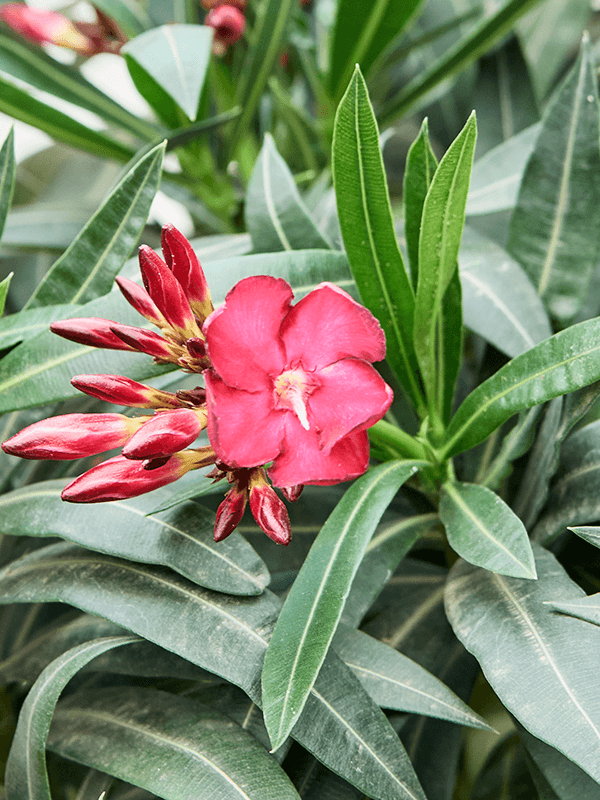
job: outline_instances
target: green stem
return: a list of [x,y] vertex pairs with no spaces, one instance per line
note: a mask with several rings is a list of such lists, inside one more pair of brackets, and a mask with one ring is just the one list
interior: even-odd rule
[[426,451],[422,443],[396,426],[389,423],[383,420],[381,420],[369,429],[369,434],[371,441],[375,444],[380,444],[385,447],[391,446],[399,455],[406,458],[428,460]]

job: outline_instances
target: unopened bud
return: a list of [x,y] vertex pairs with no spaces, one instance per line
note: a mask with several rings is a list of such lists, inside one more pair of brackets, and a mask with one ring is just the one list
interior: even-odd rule
[[160,412],[146,422],[128,442],[121,452],[125,457],[138,460],[162,458],[182,450],[192,444],[198,436],[206,423],[206,413],[193,410],[180,408],[176,410]]
[[220,5],[210,10],[205,19],[205,25],[213,28],[215,32],[215,42],[225,47],[228,47],[236,42],[243,36],[246,25],[245,19],[243,13],[237,8],[232,5]]
[[159,325],[164,325],[165,319],[146,290],[133,281],[121,276],[117,276],[116,281],[117,285],[126,299],[133,308],[154,324]]
[[196,321],[188,300],[180,283],[163,261],[150,247],[143,245],[139,251],[139,261],[144,283],[148,293],[167,322],[182,335],[184,339],[197,336],[199,331]]
[[111,330],[117,338],[121,340],[131,348],[150,355],[159,360],[169,362],[176,361],[178,357],[178,353],[170,343],[164,338],[155,332],[131,326],[116,324],[111,325]]
[[194,359],[201,360],[206,356],[206,346],[205,342],[202,338],[198,337],[194,337],[186,340],[186,346],[190,354]]
[[71,21],[61,14],[51,11],[30,7],[23,3],[8,3],[0,7],[0,17],[8,26],[28,40],[37,44],[50,43],[73,50],[84,55],[88,55],[94,52],[93,43],[75,27]]
[[240,522],[243,516],[247,500],[247,491],[245,488],[241,489],[236,484],[231,488],[218,508],[216,518],[214,532],[214,538],[215,542],[219,542],[223,540],[232,533]]
[[287,545],[291,540],[291,526],[286,507],[269,484],[263,469],[255,469],[249,481],[249,500],[251,513],[259,526],[268,537],[278,544]]
[[93,397],[110,403],[132,407],[161,409],[168,408],[180,408],[181,404],[175,394],[144,385],[124,376],[99,374],[97,375],[81,375],[71,378],[71,384],[77,389]]
[[291,502],[296,502],[299,498],[303,490],[304,486],[303,484],[297,484],[295,485],[281,488],[281,491],[287,501]]
[[134,349],[114,333],[111,328],[118,324],[112,321],[99,318],[74,318],[51,323],[50,328],[51,332],[71,341],[88,346],[109,349],[130,351]]
[[213,306],[206,278],[199,261],[190,243],[172,224],[166,224],[162,230],[162,245],[163,253],[166,263],[181,286],[195,315],[196,315],[201,325],[213,310]]

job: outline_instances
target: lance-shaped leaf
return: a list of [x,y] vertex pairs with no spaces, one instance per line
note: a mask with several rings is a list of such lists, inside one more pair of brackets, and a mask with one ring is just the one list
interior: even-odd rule
[[464,233],[459,256],[460,277],[462,289],[464,325],[484,338],[510,357],[516,356],[552,335],[552,329],[545,309],[523,269],[499,245],[467,226]]
[[299,796],[285,772],[254,737],[217,711],[192,698],[179,696],[149,688],[135,687],[117,687],[72,695],[59,703],[48,740],[49,749],[63,756],[108,773],[158,794],[166,800],[188,800],[191,796],[232,800],[299,800]]
[[277,149],[271,135],[267,133],[249,182],[245,202],[245,216],[246,226],[252,238],[253,250],[258,253],[286,250],[319,249],[327,249],[332,246],[319,232],[298,192],[293,176]]
[[414,295],[398,245],[394,228],[377,127],[364,80],[358,67],[337,110],[333,146],[333,172],[339,219],[345,247],[352,272],[363,303],[379,319],[386,334],[388,350],[387,360],[416,406],[422,406],[421,392],[416,379],[416,364],[412,344],[412,332],[414,309]]
[[497,454],[490,465],[485,467],[481,476],[482,479],[477,481],[491,490],[496,490],[502,482],[512,472],[512,462],[526,453],[530,448],[534,438],[538,419],[543,407],[539,406],[523,412],[518,421],[502,441],[502,444]]
[[27,338],[31,338],[42,332],[47,331],[50,323],[58,319],[65,318],[73,309],[68,305],[56,305],[24,311],[9,315],[0,319],[0,349],[9,348]]
[[4,311],[4,309],[8,292],[9,286],[14,273],[11,273],[3,279],[0,283],[0,316]]
[[[260,705],[260,673],[271,630],[281,606],[280,601],[268,591],[257,597],[232,598],[200,588],[170,570],[127,562],[62,543],[39,550],[12,563],[0,573],[0,603],[61,601],[108,619],[239,686]],[[352,673],[334,654],[330,653],[310,694],[305,710],[294,731],[294,738],[324,763],[350,781],[375,800],[424,800],[406,754],[382,712],[373,702]],[[78,580],[73,582],[74,569]]]
[[21,710],[15,734],[6,766],[5,786],[7,800],[51,800],[45,757],[45,747],[54,708],[63,689],[71,678],[92,659],[112,648],[136,641],[137,637],[127,636],[98,639],[78,646],[68,651],[50,664],[42,673],[30,691]]
[[288,736],[299,716],[322,665],[342,612],[344,603],[368,542],[380,518],[400,486],[414,473],[423,462],[397,461],[380,465],[356,481],[346,493],[321,530],[285,602],[274,631],[265,660],[262,677],[263,698],[265,719],[273,747],[277,749]]
[[14,149],[14,128],[11,128],[0,150],[0,238],[1,238],[11,204],[14,188],[15,175],[16,167]]
[[129,171],[110,194],[70,246],[45,275],[26,307],[45,306],[67,301],[74,304],[86,303],[108,292],[116,276],[138,241],[160,182],[164,144],[155,147],[135,165]]
[[448,482],[443,485],[439,513],[446,530],[448,541],[455,551],[470,563],[501,574],[522,578],[536,578],[534,559],[526,529],[521,521],[498,495],[481,485],[457,482]]
[[414,661],[383,643],[362,632],[340,624],[333,640],[333,647],[337,653],[359,678],[371,696],[381,707],[431,716],[468,726],[490,730],[488,724],[438,679]]
[[583,41],[579,59],[560,87],[546,110],[536,145],[527,165],[512,218],[508,249],[523,266],[552,315],[563,321],[572,320],[586,296],[591,275],[597,264],[600,251],[600,115],[595,67],[589,51],[587,34]]
[[535,545],[538,582],[533,582],[494,574],[459,561],[451,570],[446,589],[446,611],[456,635],[479,662],[488,681],[504,705],[534,735],[556,748],[585,770],[597,781],[600,777],[600,767],[597,756],[600,740],[600,713],[595,672],[589,668],[600,658],[600,630],[583,622],[556,614],[545,602],[550,600],[569,605],[585,601],[582,590],[572,581],[551,553]]
[[591,384],[600,379],[600,320],[592,319],[573,326],[549,338],[512,360],[468,395],[451,420],[440,448],[440,454],[449,457],[472,447],[479,443],[514,414],[522,410]]
[[403,185],[403,195],[405,207],[405,226],[404,230],[411,271],[411,277],[413,286],[416,291],[418,280],[419,250],[419,240],[424,202],[432,180],[437,167],[437,160],[430,144],[427,118],[425,118],[418,136],[410,147],[407,157]]
[[436,407],[440,416],[443,407],[439,402],[438,391],[438,324],[441,314],[444,295],[455,272],[465,216],[465,207],[476,137],[475,116],[471,115],[466,125],[447,151],[436,170],[424,203],[419,242],[419,273],[414,316],[414,346],[429,404],[431,409]]
[[541,123],[535,123],[489,151],[483,156],[475,161],[472,172],[470,187],[467,199],[466,212],[467,216],[492,213],[513,208],[516,203],[524,171],[533,150],[541,128]]
[[157,505],[157,498],[149,494],[116,502],[109,502],[93,508],[85,505],[63,503],[60,496],[66,481],[57,480],[38,483],[4,494],[0,499],[0,526],[5,534],[60,537],[92,549],[140,562],[160,564],[170,567],[199,585],[218,591],[244,595],[260,594],[268,583],[269,575],[265,565],[250,546],[240,535],[233,534],[220,546],[213,541],[214,513],[194,503],[187,502],[157,514],[148,513]]

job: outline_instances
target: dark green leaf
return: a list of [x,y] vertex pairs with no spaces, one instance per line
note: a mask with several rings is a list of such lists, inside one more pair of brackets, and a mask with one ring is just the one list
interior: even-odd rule
[[427,193],[437,167],[437,160],[430,145],[427,118],[425,118],[418,136],[410,147],[407,157],[403,185],[403,194],[405,209],[405,237],[411,271],[412,286],[416,291],[418,280],[419,250],[419,238],[421,227],[423,207]]
[[[138,70],[143,71],[169,97],[173,100],[192,122],[196,119],[202,90],[210,57],[213,31],[207,27],[198,25],[170,24],[147,31],[128,42],[121,50],[126,59],[131,72],[131,62],[134,62]],[[146,91],[141,91],[144,87],[137,81],[137,86],[160,116],[162,110],[153,102],[155,98]],[[134,81],[138,72],[132,71]]]
[[586,601],[580,588],[571,580],[552,554],[535,545],[538,582],[503,577],[458,561],[450,573],[446,590],[446,610],[456,635],[480,663],[488,681],[504,705],[531,733],[556,748],[598,780],[600,768],[597,756],[600,737],[600,711],[597,700],[597,680],[591,667],[600,657],[600,631],[584,622],[555,614],[545,601],[551,600],[568,608]]
[[321,530],[283,606],[265,659],[262,680],[265,722],[275,750],[283,743],[300,715],[323,662],[343,609],[344,603],[368,542],[381,516],[400,486],[416,471],[422,462],[398,461],[384,464],[371,470],[351,486]]
[[536,788],[527,764],[524,751],[518,735],[514,732],[506,735],[492,749],[478,775],[468,800],[494,800],[501,797],[513,798],[520,797],[537,798]]
[[116,502],[109,502],[93,508],[83,505],[65,503],[59,498],[66,481],[58,480],[39,483],[3,495],[0,499],[0,527],[5,534],[17,535],[61,537],[94,550],[141,562],[168,566],[201,586],[231,594],[252,595],[261,593],[269,581],[269,575],[265,565],[239,534],[232,534],[224,543],[216,544],[213,539],[214,514],[198,505],[188,502],[156,515],[151,512],[158,500],[151,494]]
[[412,345],[414,295],[396,239],[376,123],[362,76],[358,67],[337,111],[333,146],[333,171],[340,224],[348,258],[362,301],[380,321],[386,334],[388,349],[388,362],[417,407],[422,407],[422,395],[416,379],[416,365]]
[[245,202],[245,219],[247,228],[252,238],[253,250],[258,253],[286,250],[321,249],[328,249],[331,245],[319,232],[301,198],[290,170],[278,152],[271,134],[266,134],[263,145],[249,181]]
[[277,763],[250,734],[215,710],[191,698],[142,687],[116,687],[72,695],[59,703],[48,739],[49,748],[65,757],[98,769],[157,793],[166,800],[188,800],[192,796],[230,800],[293,800],[299,797],[290,780]]
[[573,326],[547,339],[511,361],[472,392],[461,405],[450,422],[440,451],[447,457],[471,448],[483,440],[515,413],[561,395],[586,386],[600,379],[600,320],[594,319]]
[[512,217],[508,249],[523,266],[551,313],[561,321],[572,320],[586,296],[592,272],[597,266],[600,249],[600,124],[596,72],[585,36],[580,57],[555,94],[543,117],[542,128],[524,174],[517,203]]
[[137,242],[146,222],[150,207],[159,185],[165,144],[158,144],[128,172],[110,194],[70,246],[46,274],[28,303],[26,307],[38,307],[66,301],[75,304],[85,303],[107,293],[110,289],[116,276]]
[[481,485],[457,482],[447,482],[442,488],[439,515],[446,529],[449,543],[457,553],[470,563],[501,574],[522,578],[536,578],[534,559],[526,529],[521,521],[498,495]]
[[69,305],[59,305],[19,312],[0,319],[0,349],[5,349],[47,330],[51,322],[64,317],[74,309]]
[[14,187],[16,167],[14,149],[14,130],[12,126],[0,150],[0,239],[2,236],[7,216],[11,205]]
[[456,385],[462,361],[463,349],[462,287],[459,271],[455,270],[443,298],[438,330],[442,345],[439,353],[440,385],[439,390],[442,419],[446,424],[451,416],[454,400]]
[[51,800],[50,789],[46,770],[45,753],[46,741],[54,708],[62,691],[70,679],[85,665],[92,659],[109,649],[136,641],[137,637],[128,636],[100,639],[85,643],[65,653],[47,667],[33,686],[21,710],[17,727],[6,766],[5,786],[8,800]]

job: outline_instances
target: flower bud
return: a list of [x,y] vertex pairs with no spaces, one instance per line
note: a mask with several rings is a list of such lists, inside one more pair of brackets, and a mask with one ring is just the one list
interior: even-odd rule
[[192,310],[182,287],[176,278],[159,256],[148,246],[142,245],[139,250],[139,259],[143,280],[148,293],[167,322],[182,335],[184,339],[197,336],[199,332]]
[[36,44],[50,43],[73,50],[84,55],[88,55],[94,52],[94,44],[75,27],[71,21],[61,14],[43,9],[33,8],[21,3],[8,3],[0,7],[0,17],[8,26],[28,40]]
[[146,290],[139,286],[133,281],[121,276],[117,276],[116,281],[117,285],[126,299],[132,307],[147,319],[154,324],[160,326],[165,324],[165,319]]
[[42,420],[27,427],[2,444],[3,450],[7,453],[30,459],[68,460],[90,456],[123,446],[149,417],[130,418],[120,414],[90,414],[74,413]]
[[182,408],[176,410],[159,412],[152,418],[146,422],[128,442],[121,452],[126,458],[139,460],[161,458],[182,450],[192,444],[206,425],[206,413]]
[[181,404],[175,394],[144,385],[124,376],[96,374],[92,375],[80,375],[72,378],[71,383],[76,389],[98,399],[111,403],[132,407],[147,408],[180,408]]
[[291,502],[296,502],[299,498],[303,490],[304,486],[303,484],[297,484],[295,485],[281,488],[281,491],[287,501]]
[[219,542],[223,540],[232,533],[240,522],[243,516],[247,500],[247,492],[246,488],[240,489],[236,484],[231,488],[218,508],[216,518],[214,532],[214,538],[215,542]]
[[267,482],[264,470],[256,469],[252,473],[249,483],[249,500],[251,513],[259,526],[268,537],[278,544],[287,545],[291,540],[291,526],[286,507],[276,494],[274,490]]
[[109,349],[130,351],[134,349],[115,334],[111,328],[118,324],[112,321],[99,318],[75,318],[53,322],[50,326],[50,331],[71,341],[88,346]]
[[218,6],[210,10],[205,19],[205,25],[214,28],[215,43],[218,47],[219,53],[225,48],[235,43],[243,36],[246,25],[245,19],[242,11],[230,4]]
[[167,224],[162,228],[162,245],[163,253],[166,263],[181,286],[195,315],[201,324],[205,319],[214,310],[206,278],[199,261],[190,243],[173,225]]
[[111,330],[117,338],[121,340],[131,348],[150,355],[159,360],[169,362],[177,360],[178,353],[175,349],[165,338],[154,332],[132,326],[113,324]]
[[187,340],[186,343],[187,350],[194,359],[201,360],[206,357],[206,347],[205,342],[202,338],[198,337],[194,337]]

